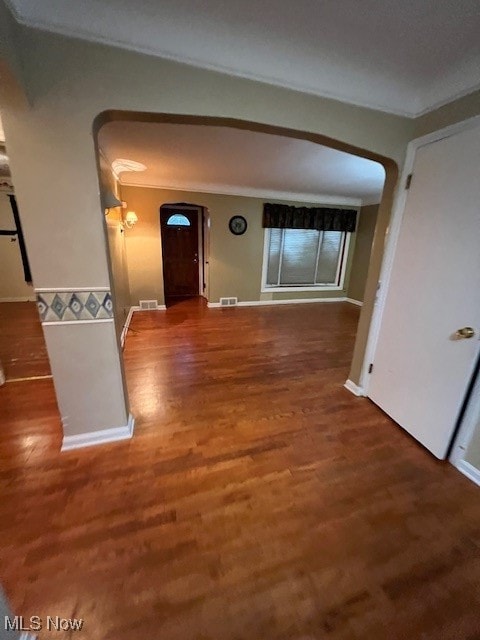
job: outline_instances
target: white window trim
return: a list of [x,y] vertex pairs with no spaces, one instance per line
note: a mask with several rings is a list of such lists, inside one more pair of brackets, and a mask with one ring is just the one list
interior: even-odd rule
[[344,285],[346,274],[346,269],[348,260],[350,243],[352,233],[346,232],[344,252],[344,258],[341,267],[340,277],[338,285],[327,285],[323,284],[319,285],[295,286],[283,285],[285,286],[269,286],[267,283],[268,257],[270,234],[270,229],[266,228],[264,231],[264,241],[261,286],[261,293],[274,293],[297,292],[332,291],[339,291],[344,289]]

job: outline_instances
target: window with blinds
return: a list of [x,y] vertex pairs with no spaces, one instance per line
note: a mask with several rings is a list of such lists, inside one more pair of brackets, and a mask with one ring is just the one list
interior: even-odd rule
[[346,232],[296,229],[277,229],[273,228],[269,230],[266,283],[266,287],[301,287],[340,286],[345,250]]

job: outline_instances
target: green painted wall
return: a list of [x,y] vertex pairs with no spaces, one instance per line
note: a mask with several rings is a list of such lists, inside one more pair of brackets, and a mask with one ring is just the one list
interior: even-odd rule
[[[260,294],[264,243],[264,230],[261,225],[264,200],[259,198],[125,186],[121,188],[122,197],[127,203],[129,208],[137,213],[139,221],[132,230],[125,230],[132,305],[138,305],[138,299],[157,299],[160,303],[164,302],[159,216],[159,208],[164,203],[185,202],[203,206],[209,209],[211,225],[210,231],[209,280],[209,300],[216,303],[220,297],[238,296],[239,301],[257,301],[261,299],[296,299],[318,297],[342,297],[346,295],[348,284],[348,275],[355,246],[356,233],[352,235],[347,263],[347,276],[344,289],[339,291],[294,292]],[[228,221],[234,214],[242,215],[247,219],[248,227],[245,235],[235,236],[228,229]],[[288,204],[314,206],[307,202],[290,202]],[[268,201],[276,202],[269,197]]]

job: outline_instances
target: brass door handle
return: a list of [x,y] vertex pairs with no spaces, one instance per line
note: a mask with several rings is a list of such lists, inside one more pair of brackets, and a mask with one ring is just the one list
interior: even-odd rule
[[464,327],[458,330],[457,329],[456,334],[455,334],[458,339],[469,339],[475,336],[475,330],[471,327]]

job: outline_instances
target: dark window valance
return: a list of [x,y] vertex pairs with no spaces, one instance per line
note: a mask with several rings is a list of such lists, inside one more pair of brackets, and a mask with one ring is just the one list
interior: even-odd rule
[[354,232],[356,225],[357,210],[320,207],[298,207],[281,204],[264,203],[263,214],[263,228],[270,228],[301,229],[312,229],[326,231]]

